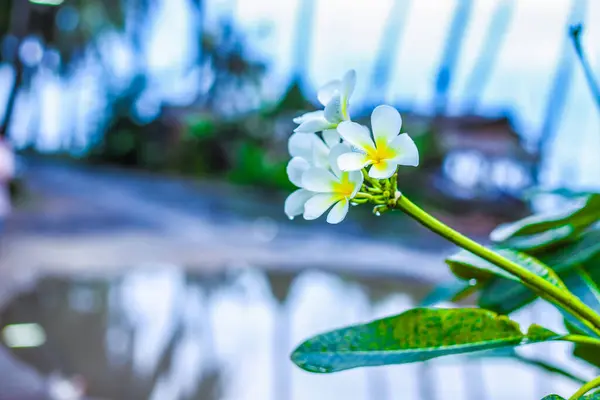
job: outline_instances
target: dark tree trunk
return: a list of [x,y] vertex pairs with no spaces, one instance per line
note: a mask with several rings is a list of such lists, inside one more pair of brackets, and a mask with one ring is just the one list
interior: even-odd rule
[[4,116],[2,123],[0,126],[0,137],[4,139],[7,135],[14,113],[16,102],[17,95],[22,85],[23,81],[23,68],[17,60],[16,66],[15,64],[16,72],[15,79],[7,100]]

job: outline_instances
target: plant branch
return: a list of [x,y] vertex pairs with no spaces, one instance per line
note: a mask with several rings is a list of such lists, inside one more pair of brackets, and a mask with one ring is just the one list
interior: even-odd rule
[[600,339],[598,339],[591,337],[582,335],[570,334],[564,336],[558,340],[562,341],[566,341],[578,344],[600,346]]
[[576,392],[568,399],[570,400],[577,400],[591,390],[600,386],[600,377],[597,377],[584,385]]
[[587,58],[582,46],[580,38],[583,28],[581,24],[571,26],[570,31],[570,35],[572,39],[574,48],[582,66],[586,79],[588,85],[591,91],[599,111],[600,111],[600,86],[596,80],[593,74],[591,66]]
[[516,263],[485,247],[456,231],[421,209],[402,194],[396,201],[394,207],[401,210],[427,228],[462,248],[499,267],[517,277],[525,284],[534,290],[545,295],[547,299],[555,303],[591,328],[596,333],[600,332],[600,316],[578,298],[567,290],[559,288],[546,280]]

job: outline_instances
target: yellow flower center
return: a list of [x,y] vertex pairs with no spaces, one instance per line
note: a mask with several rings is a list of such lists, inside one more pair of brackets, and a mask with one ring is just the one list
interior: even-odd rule
[[343,172],[339,182],[334,183],[333,187],[333,191],[337,194],[339,194],[344,197],[348,197],[351,196],[354,190],[354,185],[349,179],[349,173]]
[[371,149],[368,153],[369,159],[373,161],[373,164],[378,164],[383,161],[389,159],[394,158],[395,154],[393,150],[389,147],[387,142],[383,140],[377,140],[375,148]]

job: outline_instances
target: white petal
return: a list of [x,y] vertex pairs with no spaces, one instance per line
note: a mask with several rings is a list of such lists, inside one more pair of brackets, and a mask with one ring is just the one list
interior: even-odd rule
[[394,139],[389,145],[398,155],[392,159],[393,161],[400,165],[409,166],[415,166],[415,167],[419,165],[419,154],[417,146],[407,133],[403,133]]
[[393,107],[386,105],[377,106],[372,113],[371,120],[373,134],[376,143],[378,147],[389,142],[399,135],[402,124],[402,120],[398,111]]
[[322,193],[326,193],[333,192],[333,188],[335,184],[338,180],[332,173],[325,169],[321,168],[311,168],[304,173],[302,177],[302,187],[311,191]]
[[339,169],[343,171],[359,171],[370,163],[366,154],[353,152],[344,154],[338,157],[337,162]]
[[304,218],[308,220],[313,220],[318,218],[332,206],[336,202],[341,199],[333,193],[323,193],[321,194],[317,194],[312,197],[305,203],[304,208]]
[[334,80],[327,83],[318,90],[317,96],[320,103],[325,107],[337,93],[339,95],[342,82],[339,80]]
[[366,152],[373,151],[374,149],[374,144],[369,132],[368,128],[357,123],[349,121],[344,121],[339,124],[337,129],[341,137],[349,143],[354,146]]
[[329,168],[329,158],[330,150],[328,146],[323,142],[323,140],[314,134],[315,140],[313,140],[312,157],[311,161],[314,166],[326,169]]
[[343,120],[341,99],[340,99],[339,95],[335,95],[325,107],[324,114],[326,120],[333,124],[337,124]]
[[347,102],[353,93],[355,87],[356,81],[356,71],[352,70],[347,71],[342,80],[340,92],[341,92],[341,96],[343,101]]
[[353,172],[348,172],[349,176],[349,181],[354,184],[354,188],[350,198],[354,198],[356,195],[360,190],[362,186],[364,181],[364,177],[361,171],[351,171]]
[[345,198],[341,200],[332,208],[327,217],[327,222],[331,224],[338,224],[344,219],[348,212],[349,206],[349,201]]
[[319,110],[317,111],[309,112],[302,115],[293,119],[293,122],[297,124],[301,124],[304,122],[311,120],[319,119],[323,119],[324,117],[324,112],[323,110]]
[[338,160],[340,156],[346,153],[351,153],[351,148],[344,144],[338,144],[331,149],[329,153],[329,157],[328,162],[329,166],[333,172],[337,177],[341,177],[341,172],[338,166]]
[[376,179],[386,179],[392,176],[396,172],[398,165],[396,162],[389,160],[385,160],[372,165],[369,171],[369,176]]
[[293,157],[301,157],[307,160],[311,160],[313,152],[313,144],[314,140],[319,138],[313,134],[298,133],[296,134],[292,134],[288,140],[288,148],[289,154]]
[[336,129],[329,129],[322,132],[323,139],[326,144],[330,149],[341,142],[341,138],[339,134]]
[[324,118],[322,119],[313,119],[302,122],[293,132],[300,133],[313,133],[336,127],[334,126],[336,125],[331,123]]
[[289,195],[286,200],[284,206],[284,210],[286,215],[290,218],[300,215],[304,213],[304,208],[305,204],[314,194],[307,190],[303,189],[298,189]]
[[310,168],[310,164],[303,158],[299,157],[295,157],[290,160],[287,166],[286,170],[288,175],[289,180],[297,187],[302,187],[302,174]]

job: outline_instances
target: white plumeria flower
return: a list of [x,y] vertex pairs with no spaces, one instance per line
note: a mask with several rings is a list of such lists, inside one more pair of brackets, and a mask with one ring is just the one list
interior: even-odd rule
[[389,105],[380,105],[373,111],[371,119],[373,139],[368,128],[359,124],[348,121],[340,123],[337,129],[342,138],[356,148],[358,152],[342,154],[338,160],[338,165],[341,170],[348,171],[358,171],[370,164],[369,176],[376,179],[387,179],[395,173],[399,165],[410,166],[418,166],[419,162],[418,148],[407,133],[400,134],[402,120],[398,111]]
[[347,172],[341,171],[337,166],[337,160],[340,155],[352,151],[346,144],[339,144],[332,148],[330,152],[330,169],[313,167],[305,171],[302,175],[302,187],[307,190],[313,192],[311,197],[304,203],[304,218],[308,220],[313,220],[318,218],[330,208],[332,208],[327,217],[327,223],[336,224],[342,221],[345,217],[348,211],[351,199],[356,196],[363,184],[363,177],[361,171]]
[[288,147],[289,153],[293,157],[288,164],[287,169],[287,173],[290,181],[299,188],[288,196],[285,202],[284,209],[287,216],[291,219],[304,213],[304,203],[315,194],[303,188],[302,181],[302,177],[303,173],[312,167],[330,168],[329,158],[331,149],[340,143],[340,137],[336,130],[325,130],[322,135],[323,139],[314,134],[294,134],[289,138]]
[[325,108],[322,110],[306,113],[301,116],[294,119],[294,123],[300,124],[293,132],[309,133],[313,133],[330,129],[335,129],[340,122],[351,119],[348,112],[349,100],[354,90],[356,81],[356,74],[354,70],[349,70],[341,80],[334,80],[324,85],[318,92],[318,97],[319,101]]
[[288,177],[293,184],[299,188],[288,196],[285,201],[284,207],[284,211],[288,218],[292,219],[296,216],[303,214],[305,203],[315,194],[307,190],[302,187],[302,175],[311,168],[311,166],[308,161],[301,157],[294,157],[289,161],[287,168]]
[[331,148],[339,144],[341,140],[339,133],[334,129],[322,131],[322,140],[317,134],[311,134],[297,133],[290,136],[288,143],[288,151],[292,157],[300,157],[306,160],[313,166],[325,168],[329,168],[329,156]]

